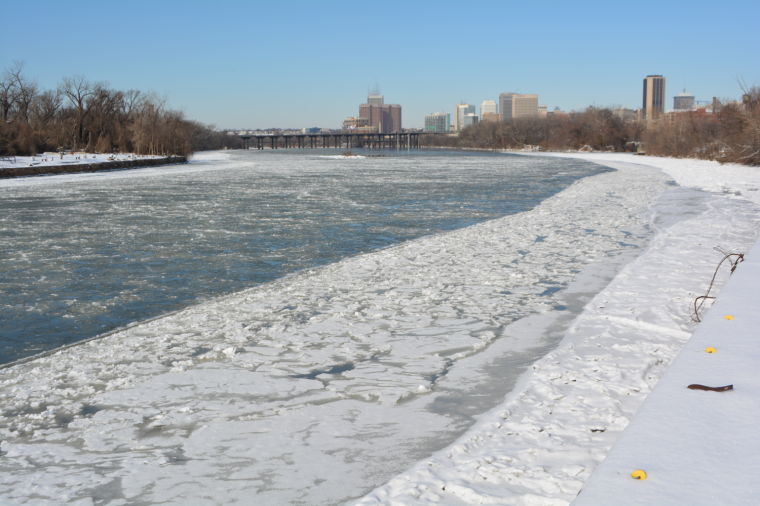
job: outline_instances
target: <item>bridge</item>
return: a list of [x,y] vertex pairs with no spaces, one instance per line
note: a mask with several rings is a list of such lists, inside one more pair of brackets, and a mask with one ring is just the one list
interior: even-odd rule
[[328,149],[348,149],[357,148],[380,149],[415,149],[420,147],[420,135],[426,135],[422,132],[401,132],[399,133],[325,133],[303,134],[237,134],[243,140],[245,149],[311,149],[323,148]]

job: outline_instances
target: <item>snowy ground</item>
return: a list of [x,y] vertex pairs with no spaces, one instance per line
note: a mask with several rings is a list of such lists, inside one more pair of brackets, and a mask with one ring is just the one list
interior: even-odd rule
[[[533,365],[502,405],[480,418],[478,423],[455,443],[364,497],[358,504],[464,504],[564,505],[572,501],[695,328],[688,311],[693,297],[703,294],[721,255],[711,250],[716,244],[730,250],[746,252],[756,241],[760,222],[760,169],[712,162],[606,154],[573,155],[630,171],[632,162],[661,168],[680,185],[714,192],[702,202],[700,212],[678,223],[660,222],[657,236],[645,253],[624,268],[607,287],[593,299],[568,330],[560,346]],[[640,492],[629,503],[636,504],[708,504],[751,504],[758,444],[747,424],[746,397],[730,405],[709,405],[698,413],[713,412],[676,444],[662,445],[669,435],[680,431],[679,423],[697,413],[693,408],[705,392],[690,392],[691,405],[670,402],[683,388],[684,375],[679,375],[677,383],[648,406],[648,416],[623,445],[583,497],[582,504],[618,504],[636,486]],[[705,486],[694,487],[713,465],[717,470],[733,458],[730,450],[747,444],[752,450],[738,453],[739,463],[727,467],[735,494],[726,496],[714,478],[712,494],[704,495]],[[736,410],[737,422],[715,440],[733,442],[709,453],[710,459],[690,476],[689,461],[703,457],[702,447],[712,442],[711,425]],[[742,371],[751,370],[757,346],[742,341],[727,352],[731,354],[716,369],[729,372],[743,353],[745,362]],[[696,373],[685,375],[709,383],[730,383],[732,378],[744,378],[750,398],[756,383],[744,374]],[[656,484],[634,483],[629,474],[635,467],[650,465],[655,474]],[[680,466],[680,481],[659,475],[655,472],[675,465],[674,458]],[[691,198],[668,203],[674,216],[680,214]],[[744,281],[744,294],[751,292],[752,278]],[[664,425],[667,429],[663,437],[650,437]],[[694,349],[716,340],[700,338]],[[734,439],[731,432],[738,427],[742,434]],[[732,472],[744,466],[740,476]],[[711,313],[711,323],[720,318]]]
[[[760,180],[755,169],[701,162],[618,155],[576,155],[619,169],[582,180],[528,212],[356,257],[170,315],[61,352],[0,371],[0,401],[8,424],[0,424],[0,500],[15,503],[122,504],[132,502],[248,503],[254,497],[263,504],[322,504],[346,501],[414,456],[403,444],[440,420],[426,406],[472,392],[473,402],[486,384],[470,390],[473,371],[520,361],[537,342],[553,351],[530,367],[500,406],[485,414],[455,443],[420,462],[361,499],[358,504],[566,504],[574,498],[694,329],[689,312],[692,298],[703,293],[721,256],[712,247],[746,251],[757,239],[760,217]],[[559,304],[587,306],[565,331],[560,345],[534,338],[556,332]],[[622,268],[627,240],[636,240],[648,225],[657,231],[645,252]],[[515,321],[504,310],[504,286],[537,314]],[[537,295],[553,288],[557,279],[575,279],[549,306]],[[378,434],[394,438],[394,447],[378,446]],[[587,293],[598,291],[618,269],[618,275],[588,303]],[[668,176],[680,185],[664,190]]]
[[[0,370],[1,500],[17,503],[27,501],[157,502],[226,504],[254,496],[263,504],[332,504],[357,498],[452,439],[466,427],[461,420],[498,403],[523,368],[556,342],[551,328],[574,313],[648,237],[649,203],[668,188],[665,176],[647,169],[604,173],[585,178],[528,211],[443,234],[432,235],[291,276],[176,313],[52,355]],[[530,312],[540,313],[541,328],[513,333],[508,324]],[[591,264],[586,281],[571,294],[560,289]],[[110,177],[139,177],[136,171]]]
[[[719,299],[638,412],[610,453],[587,482],[574,505],[676,505],[708,506],[720,504],[752,506],[758,504],[760,489],[756,477],[760,471],[760,438],[757,433],[757,422],[760,417],[760,382],[757,365],[760,361],[760,348],[757,341],[757,329],[760,324],[757,281],[760,277],[760,242],[752,250],[723,289]],[[687,389],[694,384],[716,387],[731,385],[733,390],[722,392]],[[636,471],[647,473],[644,480],[631,479]]]
[[34,156],[24,156],[0,157],[0,170],[9,168],[41,166],[70,165],[97,163],[109,161],[118,161],[153,158],[160,158],[159,156],[141,155],[114,153],[88,153],[70,152],[62,155],[58,153],[47,152]]

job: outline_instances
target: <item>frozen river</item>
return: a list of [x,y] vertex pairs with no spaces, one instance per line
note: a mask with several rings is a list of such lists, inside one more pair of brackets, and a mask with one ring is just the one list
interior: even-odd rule
[[144,170],[92,175],[0,181],[0,327],[0,363],[90,337],[129,323],[165,313],[222,294],[234,292],[300,270],[422,236],[529,209],[578,178],[601,170],[588,162],[562,162],[489,155],[409,155],[377,158],[345,159],[308,154],[241,152],[224,155],[202,155],[188,167],[157,172]]
[[[651,203],[668,188],[666,177],[656,171],[609,172],[588,162],[482,154],[417,154],[356,159],[304,153],[209,153],[188,166],[92,175],[18,180],[2,183],[3,323],[5,361],[175,310],[170,314],[57,353],[0,370],[0,500],[13,502],[156,503],[224,504],[255,501],[262,504],[335,504],[361,496],[461,434],[478,414],[497,404],[526,367],[555,344],[564,326],[584,304],[651,236]],[[565,290],[580,272],[585,282]]]

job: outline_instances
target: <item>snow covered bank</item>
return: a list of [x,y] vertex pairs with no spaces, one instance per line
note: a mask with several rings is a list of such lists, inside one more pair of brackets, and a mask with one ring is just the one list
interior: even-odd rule
[[48,153],[34,157],[8,157],[0,158],[0,178],[10,178],[28,176],[79,173],[154,166],[185,163],[187,159],[183,156],[155,156],[123,154],[79,154],[57,155]]
[[334,159],[341,159],[345,160],[358,159],[363,159],[367,157],[363,155],[345,153],[338,155],[320,155],[319,158]]
[[[565,505],[574,499],[595,467],[603,458],[695,327],[689,315],[692,298],[703,293],[721,255],[711,249],[716,245],[745,252],[757,240],[760,210],[757,205],[760,176],[756,168],[690,160],[675,160],[614,154],[577,156],[628,171],[637,171],[635,163],[659,167],[683,185],[719,192],[705,193],[683,188],[665,195],[655,208],[656,237],[642,255],[625,267],[615,279],[587,305],[585,311],[575,320],[558,347],[532,366],[502,405],[481,417],[476,425],[458,441],[367,495],[357,504],[470,504]],[[605,499],[595,502],[589,492],[589,504],[614,504],[620,499],[613,486],[607,487]],[[660,504],[650,494],[640,504]],[[627,478],[631,463],[623,466]]]
[[[645,402],[612,450],[585,485],[575,504],[580,505],[719,505],[756,505],[760,496],[760,485],[756,478],[760,473],[760,439],[756,426],[760,418],[760,379],[757,368],[760,363],[760,347],[757,330],[760,326],[758,283],[760,279],[760,242],[749,253],[722,290],[718,300]],[[720,392],[687,389],[692,383],[713,387],[732,385],[732,391]],[[633,480],[630,473],[638,469],[645,470],[646,480]]]
[[760,204],[760,167],[728,163],[724,164],[715,161],[679,158],[668,158],[638,155],[623,153],[540,153],[540,156],[551,156],[563,158],[576,158],[599,163],[603,165],[609,162],[625,162],[654,167],[661,169],[681,186],[695,188],[711,192],[736,196]]
[[[758,207],[735,193],[752,191],[749,183],[714,194],[668,184],[668,176],[632,157],[606,162],[620,170],[584,178],[529,211],[350,258],[190,308],[48,356],[0,370],[0,502],[109,504],[166,502],[220,504],[255,500],[263,504],[335,504],[357,498],[423,459],[427,459],[359,501],[403,504],[565,504],[573,498],[692,329],[688,313],[692,296],[703,293],[719,257],[712,246],[743,249],[757,236]],[[428,456],[463,432],[474,416],[512,391],[505,404],[480,417],[475,429],[427,461]],[[180,170],[249,170],[204,163],[200,158]],[[145,171],[127,172],[120,179],[144,177]],[[645,243],[650,245],[643,255],[629,262]]]
[[[556,344],[555,334],[649,237],[649,203],[668,189],[667,178],[654,169],[635,169],[588,176],[527,211],[447,233],[431,235],[284,278],[204,304],[42,358],[0,370],[0,484],[0,500],[13,503],[77,501],[103,503],[205,502],[222,505],[255,497],[261,504],[335,504],[359,497],[460,435],[477,415],[500,401],[523,369]],[[439,163],[504,164],[526,161],[497,157],[465,159],[442,157]],[[595,266],[570,294],[562,289],[590,265]],[[246,170],[193,163],[181,170]],[[390,158],[376,161],[383,164],[408,163]],[[568,164],[556,163],[556,170],[569,170]],[[120,172],[118,179],[139,177]]]
[[45,167],[61,165],[74,165],[100,163],[110,161],[124,161],[140,159],[144,159],[161,158],[161,156],[139,155],[124,153],[95,153],[73,152],[63,154],[51,152],[47,152],[33,156],[20,156],[0,157],[0,170],[10,168],[33,167]]

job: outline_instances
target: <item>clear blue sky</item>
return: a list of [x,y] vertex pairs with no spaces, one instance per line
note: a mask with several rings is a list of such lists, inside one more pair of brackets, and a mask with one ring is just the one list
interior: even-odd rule
[[105,81],[115,88],[157,92],[189,118],[221,127],[338,127],[346,116],[356,115],[370,88],[378,84],[387,102],[402,104],[404,127],[420,127],[427,112],[451,111],[460,99],[476,105],[505,91],[539,94],[539,103],[568,110],[581,109],[589,105],[640,107],[643,76],[662,73],[667,79],[668,106],[672,106],[672,96],[685,88],[699,99],[740,97],[739,79],[751,86],[760,84],[760,2],[753,0],[670,2],[666,0],[630,2],[602,1],[479,1],[459,2],[418,0],[371,2],[347,1],[172,1],[168,0],[84,1],[2,0],[0,35],[0,71],[17,60],[25,63],[25,73],[44,89],[55,88],[64,76],[82,75],[92,81]]

